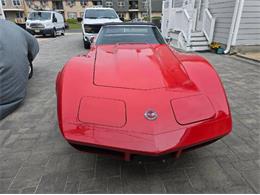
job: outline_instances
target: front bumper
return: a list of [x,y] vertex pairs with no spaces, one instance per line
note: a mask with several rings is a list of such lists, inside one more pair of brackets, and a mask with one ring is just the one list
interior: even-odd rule
[[41,35],[52,34],[53,33],[53,29],[51,28],[37,29],[27,28],[26,30],[30,33],[34,35]]
[[231,117],[226,117],[226,118],[213,121],[205,122],[200,123],[195,125],[186,127],[181,129],[170,131],[165,133],[157,134],[147,134],[137,133],[133,131],[121,131],[117,129],[105,128],[89,127],[85,127],[81,125],[74,125],[70,124],[71,130],[63,131],[63,135],[68,142],[74,145],[81,146],[89,146],[97,149],[99,148],[123,153],[124,159],[129,161],[129,157],[133,154],[145,155],[152,156],[158,156],[176,152],[179,153],[189,148],[191,148],[204,143],[216,140],[228,134],[231,130],[232,126]]

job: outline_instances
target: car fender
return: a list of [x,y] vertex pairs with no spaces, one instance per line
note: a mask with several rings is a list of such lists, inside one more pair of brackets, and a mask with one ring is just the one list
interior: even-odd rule
[[231,118],[231,113],[227,97],[225,92],[224,87],[218,74],[212,65],[206,60],[202,57],[194,54],[182,54],[177,52],[173,53],[176,55],[182,64],[190,78],[196,85],[199,89],[203,93],[208,96],[214,107],[217,112],[216,114],[219,115],[227,116]]
[[[56,84],[57,106],[57,111],[59,122],[60,129],[62,130],[64,125],[63,121],[66,121],[68,123],[77,120],[77,113],[78,105],[80,101],[80,97],[82,97],[84,93],[87,89],[92,83],[91,81],[93,76],[93,67],[94,59],[90,51],[88,55],[78,56],[71,59],[67,62],[62,70],[58,74],[56,80]],[[85,85],[78,85],[78,83],[85,83]]]

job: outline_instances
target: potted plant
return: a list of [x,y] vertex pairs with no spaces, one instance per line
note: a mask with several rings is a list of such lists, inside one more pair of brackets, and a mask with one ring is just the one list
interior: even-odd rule
[[212,42],[210,45],[210,47],[215,53],[219,54],[223,54],[223,47],[222,49],[220,43],[216,42]]

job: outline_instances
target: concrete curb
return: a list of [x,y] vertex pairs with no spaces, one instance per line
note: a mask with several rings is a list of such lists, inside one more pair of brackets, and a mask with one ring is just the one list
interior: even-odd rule
[[242,57],[236,54],[235,55],[231,55],[229,56],[236,59],[247,63],[250,64],[257,66],[259,66],[260,68],[260,61],[254,60],[250,58],[244,57],[245,56]]
[[248,57],[245,55],[238,53],[235,55],[241,58],[243,58],[247,60],[251,60],[255,62],[260,63],[260,60],[259,60],[252,58]]

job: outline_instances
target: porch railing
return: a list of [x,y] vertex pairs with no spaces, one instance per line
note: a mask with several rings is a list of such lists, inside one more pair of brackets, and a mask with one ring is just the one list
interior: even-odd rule
[[177,21],[175,22],[174,23],[174,27],[173,29],[180,31],[181,31],[183,36],[184,36],[186,42],[189,47],[191,40],[191,34],[193,25],[192,18],[189,14],[187,10],[182,8],[179,9],[175,9],[174,17],[174,21]]
[[204,12],[203,24],[202,28],[203,32],[205,35],[207,39],[209,44],[211,44],[211,43],[213,39],[214,30],[215,26],[215,18],[213,17],[208,9],[205,9]]

